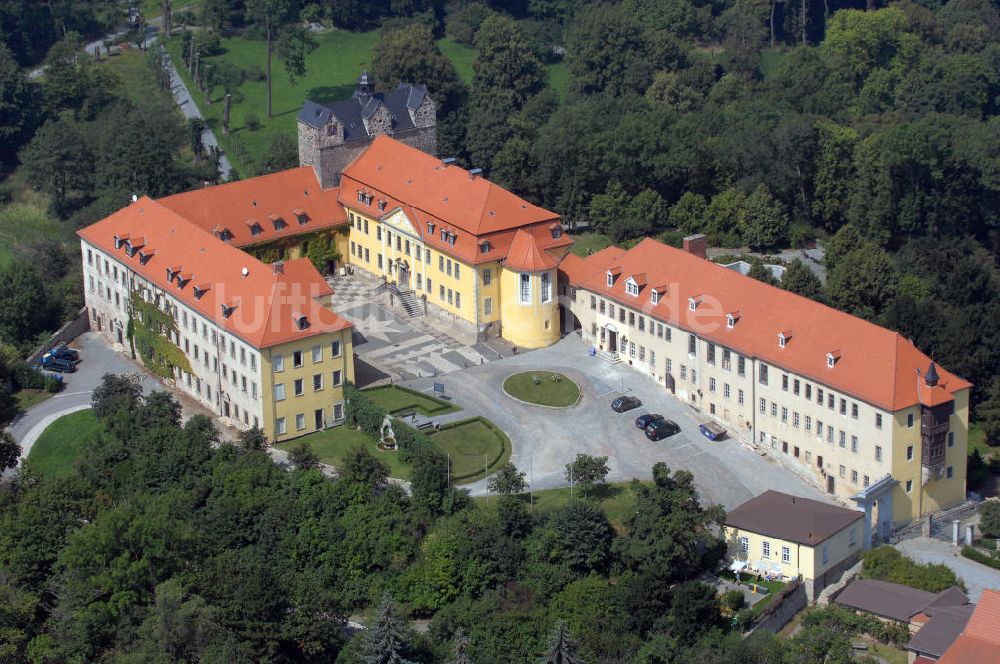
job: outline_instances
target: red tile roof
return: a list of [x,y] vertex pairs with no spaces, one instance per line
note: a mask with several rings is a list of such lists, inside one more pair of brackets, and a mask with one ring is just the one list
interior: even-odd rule
[[[552,251],[557,256],[573,242],[562,230],[557,214],[531,204],[499,186],[456,165],[444,165],[441,160],[386,136],[380,136],[342,173],[339,200],[341,204],[368,217],[382,218],[400,209],[410,221],[416,235],[428,245],[473,264],[504,259],[517,229],[530,230],[542,252]],[[371,203],[358,201],[359,191],[370,196]],[[442,231],[453,237],[453,241],[441,238]]]
[[558,259],[540,249],[534,235],[528,230],[520,229],[515,232],[507,252],[507,256],[504,265],[512,269],[524,272],[534,272],[552,269],[558,265]]
[[[162,198],[158,202],[206,231],[213,232],[229,231],[232,235],[231,244],[239,247],[343,225],[347,222],[346,212],[338,202],[338,192],[336,188],[324,190],[320,188],[312,168],[305,166],[253,178],[195,190]],[[259,230],[255,236],[252,231],[255,224]]]
[[[927,370],[931,360],[900,334],[787,291],[766,284],[706,260],[647,238],[628,251],[605,249],[583,260],[565,260],[561,268],[572,285],[600,294],[728,348],[806,377],[892,412],[917,404],[934,405],[951,401],[954,394],[972,384],[940,368],[938,387],[927,387],[920,375]],[[625,282],[629,276],[645,273],[649,283],[666,284],[667,291],[654,306],[651,301],[651,288],[642,286],[637,297],[626,294]],[[777,341],[780,332],[794,331],[783,349]],[[609,288],[606,282],[607,271],[621,271]],[[727,328],[727,313],[737,319],[733,328]],[[689,298],[694,298],[697,304],[695,311],[689,309]],[[828,366],[828,354],[836,360],[832,368]]]
[[994,662],[1000,662],[1000,590],[985,589],[963,632],[939,660],[939,664],[964,664]]
[[[320,304],[316,299],[332,291],[308,260],[302,259],[285,263],[283,275],[239,249],[228,244],[154,200],[144,197],[138,201],[79,231],[78,235],[89,243],[126,264],[135,272],[225,329],[258,349],[351,327],[351,323]],[[155,249],[155,254],[142,265],[138,251],[129,258],[124,242],[120,248],[115,248],[115,237],[135,236],[144,235],[146,251]],[[309,324],[302,330],[296,323],[295,316],[305,314]],[[168,279],[167,268],[181,272],[182,280]],[[223,316],[223,307],[233,307],[230,317]],[[195,295],[196,289],[205,291],[200,298]]]

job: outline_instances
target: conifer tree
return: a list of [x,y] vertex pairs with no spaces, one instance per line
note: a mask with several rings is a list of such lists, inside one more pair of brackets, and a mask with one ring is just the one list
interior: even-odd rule
[[412,664],[402,656],[408,646],[405,635],[405,624],[396,614],[395,603],[387,594],[382,601],[375,623],[370,627],[365,636],[362,648],[362,658],[365,664]]
[[542,664],[583,664],[583,660],[577,655],[577,645],[568,628],[562,620],[559,620],[552,634],[548,653],[542,661]]

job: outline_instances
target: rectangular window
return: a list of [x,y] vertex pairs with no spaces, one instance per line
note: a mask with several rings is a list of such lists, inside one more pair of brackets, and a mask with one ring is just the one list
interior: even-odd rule
[[797,397],[800,393],[800,382],[798,379],[794,379],[793,384],[793,394]]
[[454,264],[454,275],[455,279],[460,279],[460,265],[457,261]]
[[852,547],[856,545],[857,541],[856,528],[851,528],[849,531],[849,546]]
[[276,433],[279,435],[283,435],[287,433],[286,418],[284,417],[279,417],[276,421]]
[[745,376],[745,359],[742,355],[738,356],[737,365],[738,367],[737,372],[739,376]]
[[439,272],[444,272],[444,260],[445,260],[443,255],[439,255]]
[[543,272],[540,276],[541,302],[545,303],[551,301],[551,274],[548,272]]
[[342,403],[338,403],[333,405],[333,418],[336,422],[344,419],[344,408]]
[[483,270],[482,276],[482,281],[484,286],[490,285],[492,280],[492,269],[488,267]]
[[882,427],[882,416],[880,413],[876,413],[875,418],[875,425],[877,429],[881,429]]
[[830,444],[834,442],[834,429],[832,426],[828,426],[827,429],[827,440]]
[[313,391],[319,391],[323,389],[323,378],[322,374],[313,374]]
[[521,304],[529,304],[531,301],[531,279],[529,274],[521,274],[520,277],[519,299]]
[[305,415],[302,413],[300,413],[295,415],[295,422],[296,430],[302,431],[301,430],[305,429]]
[[906,460],[908,461],[913,459],[914,453],[914,449],[913,445],[909,445],[906,449]]
[[301,396],[304,392],[304,383],[303,379],[299,378],[294,380],[293,387],[294,385],[294,396]]
[[714,343],[709,342],[707,345],[707,362],[714,365],[715,363],[716,347]]
[[759,409],[761,414],[766,414],[767,408],[767,403],[766,399],[762,398],[761,398],[759,402]]
[[778,408],[776,403],[772,401],[770,405],[771,407],[771,417],[777,417],[778,413]]
[[954,432],[950,431],[949,431],[947,435],[947,447],[950,448],[954,447],[955,443]]
[[293,367],[297,368],[303,366],[303,351],[293,351]]
[[839,476],[842,478],[846,478],[846,468],[844,465],[840,465],[839,468]]
[[680,365],[680,376],[682,380],[686,380],[687,378],[687,370],[686,365],[681,364],[683,365]]
[[716,391],[716,381],[714,377],[710,377],[709,382],[709,391],[713,393]]
[[826,565],[829,561],[829,545],[825,543],[822,546],[822,564]]
[[759,383],[763,385],[768,385],[768,366],[763,363],[759,365]]
[[851,450],[854,454],[858,452],[858,437],[852,434],[851,439]]
[[817,388],[817,404],[822,406],[824,402],[824,392],[822,388]]
[[312,357],[312,362],[317,363],[322,362],[322,346],[317,345],[312,347],[311,351]]
[[[597,309],[597,300],[596,296],[592,295],[590,297],[590,307],[593,311]],[[603,305],[603,300],[602,303]]]
[[331,342],[331,357],[335,358],[340,357],[341,353],[341,341],[337,340]]
[[343,377],[342,379],[343,374],[342,370],[336,370],[332,372],[332,386],[337,387],[341,386],[343,382]]
[[689,334],[688,341],[688,351],[689,355],[696,355],[696,336],[692,334]]
[[840,406],[839,411],[841,415],[846,415],[847,413],[847,404],[846,399],[842,398],[840,398]]
[[846,447],[846,432],[842,430],[840,431],[839,432],[839,445],[842,449]]
[[452,276],[452,262],[449,258],[446,262],[446,272],[448,276]]
[[461,295],[458,291],[455,294],[455,307],[460,309],[461,307]]
[[446,288],[442,285],[439,285],[439,300],[444,301],[445,299]]
[[749,552],[749,541],[747,537],[741,536],[739,539],[740,545],[740,549],[745,552]]
[[725,382],[723,390],[723,394],[724,398],[729,399],[730,397],[730,386],[727,382],[726,384]]
[[449,288],[448,290],[447,288],[447,300],[449,304],[453,304],[453,290]]
[[908,413],[907,416],[907,426],[908,428],[912,428],[914,424],[914,417],[913,413]]
[[761,545],[761,554],[762,558],[769,559],[770,557],[770,541],[764,540]]
[[858,472],[852,468],[851,473],[851,481],[854,485],[858,483]]
[[781,549],[781,556],[782,562],[786,564],[790,563],[790,547],[782,546]]
[[798,412],[794,412],[793,415],[793,427],[798,428],[800,423],[800,416]]
[[432,284],[432,280],[429,276],[426,279],[425,289],[427,293],[431,293],[433,290]]
[[744,404],[744,390],[739,388],[738,393],[738,402],[740,405]]
[[859,405],[856,403],[852,403],[851,408],[851,417],[854,419],[858,419],[859,415]]
[[875,460],[879,462],[882,461],[882,447],[880,446],[875,446]]
[[281,401],[285,399],[285,384],[274,384],[274,397],[275,401]]
[[805,418],[804,427],[805,431],[810,432],[812,431],[812,420],[811,416],[806,416]]
[[782,390],[784,391],[788,391],[789,387],[789,377],[787,374],[783,374],[782,377]]
[[913,482],[911,478],[910,480],[906,480],[905,486],[905,490],[907,494],[912,492],[912,488]]
[[946,476],[948,479],[952,479],[954,475],[953,467],[951,466],[947,466],[946,471]]
[[483,306],[484,316],[492,316],[492,298],[487,296],[484,300]]
[[828,396],[827,405],[830,410],[834,410],[835,406],[835,397],[833,393],[829,393]]
[[805,399],[810,400],[811,400],[812,396],[812,386],[810,383],[806,383],[805,386],[805,390],[804,395]]
[[784,424],[788,422],[788,410],[786,407],[782,407],[781,410],[781,420]]

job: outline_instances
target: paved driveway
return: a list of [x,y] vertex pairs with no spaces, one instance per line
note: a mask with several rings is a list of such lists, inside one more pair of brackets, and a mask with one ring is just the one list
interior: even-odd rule
[[[610,481],[625,481],[634,478],[649,479],[653,463],[663,461],[673,469],[690,470],[704,499],[730,509],[770,488],[805,497],[827,500],[821,491],[791,471],[747,449],[734,440],[712,443],[699,434],[697,414],[657,385],[626,366],[613,365],[587,354],[588,347],[574,334],[551,347],[505,358],[436,378],[464,411],[447,417],[452,420],[479,414],[491,419],[510,436],[513,446],[512,461],[521,469],[532,474],[535,489],[566,486],[564,467],[578,452],[609,457]],[[501,387],[504,378],[514,372],[533,369],[561,371],[572,378],[581,386],[582,398],[576,406],[565,410],[549,409],[521,403],[505,395]],[[653,444],[634,425],[635,416],[644,412],[658,412],[679,423],[682,433]],[[609,405],[613,397],[623,392],[640,397],[644,407],[621,415],[613,412]],[[423,378],[403,383],[420,390],[431,390],[433,379]],[[485,493],[485,480],[469,485],[475,495]]]
[[984,588],[1000,589],[1000,570],[996,570],[961,556],[960,549],[939,539],[923,537],[918,537],[902,541],[896,545],[898,549],[918,562],[943,564],[953,570],[966,584],[970,601],[978,602]]
[[[34,442],[46,427],[61,416],[90,407],[92,390],[99,385],[104,374],[140,373],[143,377],[143,387],[146,394],[155,389],[164,390],[168,388],[156,378],[146,373],[125,353],[117,353],[97,333],[89,332],[80,336],[70,345],[79,350],[81,357],[77,373],[64,375],[65,387],[63,391],[42,402],[16,418],[7,428],[22,447],[22,456],[27,456]],[[181,398],[177,392],[170,390],[181,403],[184,419],[195,413],[205,411],[188,399]],[[9,469],[2,478],[7,480],[14,472]]]

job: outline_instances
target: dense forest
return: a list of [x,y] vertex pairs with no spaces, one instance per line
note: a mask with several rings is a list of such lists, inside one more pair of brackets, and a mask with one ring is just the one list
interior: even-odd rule
[[[362,447],[345,459],[338,482],[328,481],[305,454],[292,471],[273,464],[259,430],[246,432],[238,444],[222,442],[208,417],[198,416],[181,425],[180,405],[165,391],[141,397],[139,385],[127,377],[107,376],[92,400],[103,433],[88,442],[73,472],[60,477],[23,471],[12,492],[0,493],[0,662],[209,662],[235,664],[256,662],[421,663],[598,662],[779,662],[813,664],[821,652],[831,664],[851,662],[849,635],[861,629],[853,616],[836,610],[814,610],[795,639],[781,639],[767,632],[741,639],[750,610],[734,611],[724,620],[715,588],[697,580],[701,573],[715,568],[725,547],[711,532],[724,516],[719,507],[700,505],[690,472],[654,465],[650,484],[635,483],[636,509],[616,531],[601,510],[584,497],[542,513],[532,512],[524,495],[496,494],[488,504],[470,501],[464,492],[449,487],[443,463],[430,451],[416,453],[411,496],[387,482],[387,468]],[[345,630],[346,620],[359,612],[367,630]],[[420,631],[406,618],[432,618]],[[889,629],[886,640],[903,638]]]

